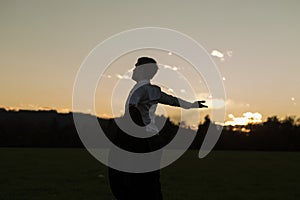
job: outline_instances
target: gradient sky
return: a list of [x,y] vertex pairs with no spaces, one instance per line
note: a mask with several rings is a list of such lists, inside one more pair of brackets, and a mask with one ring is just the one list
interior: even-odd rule
[[[77,71],[84,59],[95,46],[107,38],[122,31],[138,27],[153,26],[173,29],[189,35],[200,43],[209,52],[216,50],[224,54],[224,58],[213,57],[222,74],[227,94],[227,113],[236,116],[240,116],[245,112],[258,112],[262,114],[264,119],[269,116],[276,115],[283,117],[287,115],[295,115],[300,116],[300,81],[299,77],[300,73],[299,49],[300,45],[300,1],[278,1],[274,0],[254,1],[162,1],[68,1],[64,0],[60,1],[26,0],[28,1],[0,0],[0,25],[1,29],[0,38],[0,107],[35,109],[40,108],[53,108],[62,111],[71,110],[72,98],[72,89]],[[133,53],[124,66],[130,68],[134,64],[137,54]],[[168,64],[164,52],[157,56],[160,63]],[[114,80],[118,79],[117,74],[111,74]],[[129,86],[133,85],[132,80],[126,80]],[[110,113],[105,112],[96,114],[103,116]],[[180,67],[182,63],[178,62],[176,66]],[[203,93],[207,92],[203,86]]]

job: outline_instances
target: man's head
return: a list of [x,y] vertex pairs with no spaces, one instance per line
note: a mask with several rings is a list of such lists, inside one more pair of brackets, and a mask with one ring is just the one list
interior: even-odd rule
[[136,66],[134,70],[133,71],[132,79],[136,81],[143,80],[149,80],[153,78],[156,73],[158,69],[157,63],[153,58],[145,57],[140,57],[135,65]]

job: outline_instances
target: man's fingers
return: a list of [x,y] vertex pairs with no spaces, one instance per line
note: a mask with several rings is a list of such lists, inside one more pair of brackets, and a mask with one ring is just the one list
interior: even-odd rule
[[204,99],[203,101],[196,101],[192,104],[191,108],[208,108],[208,106],[201,103],[205,103]]
[[199,108],[204,108],[204,107],[206,108],[209,107],[201,103],[204,103],[206,101],[198,101],[198,104]]
[[202,107],[206,107],[207,109],[208,106],[203,104],[199,104],[200,109]]

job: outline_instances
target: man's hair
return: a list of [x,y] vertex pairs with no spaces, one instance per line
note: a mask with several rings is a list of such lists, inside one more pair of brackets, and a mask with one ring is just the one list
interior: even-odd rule
[[138,57],[137,63],[135,65],[136,67],[146,64],[154,63],[154,64],[158,63],[152,58],[148,57],[140,57],[139,59]]
[[150,80],[151,79],[153,78],[156,73],[158,69],[157,63],[153,58],[147,57],[140,57],[139,59],[138,57],[137,63],[134,65],[137,67],[143,67],[143,73],[145,78]]

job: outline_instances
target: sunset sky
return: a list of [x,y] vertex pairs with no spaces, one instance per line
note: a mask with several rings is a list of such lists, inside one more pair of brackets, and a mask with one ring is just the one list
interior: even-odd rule
[[[228,119],[234,117],[241,117],[245,112],[260,113],[263,119],[269,116],[276,115],[283,117],[290,115],[300,116],[300,61],[299,56],[300,38],[300,1],[283,1],[270,0],[258,1],[221,1],[99,1],[66,1],[0,0],[0,92],[0,107],[29,109],[52,108],[61,111],[72,110],[72,91],[77,71],[84,59],[95,46],[109,37],[122,31],[140,27],[162,27],[177,30],[192,37],[208,51],[219,68],[222,75],[227,96],[226,105]],[[180,74],[188,74],[188,65],[180,58],[163,51],[151,50],[138,52],[133,52],[115,61],[103,79],[108,86],[101,90],[105,93],[111,91],[110,82],[123,81],[124,90],[119,88],[123,93],[116,94],[116,99],[120,99],[120,111],[127,93],[135,82],[118,72],[121,68],[125,71],[133,67],[138,55],[147,55],[155,57],[159,63],[170,67],[161,68],[156,78],[175,80]],[[201,84],[201,78],[192,78],[193,87],[197,88],[197,98],[208,99],[207,92],[205,85]],[[107,107],[99,90],[96,100],[97,116],[111,116],[110,111],[98,107]],[[180,96],[189,100],[189,96],[184,89],[179,87]],[[199,86],[194,85],[199,81]]]

